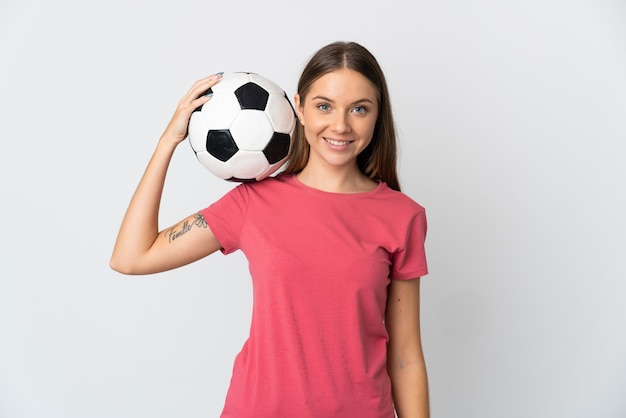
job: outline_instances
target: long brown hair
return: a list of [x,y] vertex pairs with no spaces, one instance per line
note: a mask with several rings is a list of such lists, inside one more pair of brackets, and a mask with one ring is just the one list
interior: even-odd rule
[[[302,104],[313,83],[322,76],[337,69],[349,69],[358,72],[371,81],[378,91],[379,95],[379,111],[371,143],[357,156],[357,164],[360,170],[368,177],[386,182],[390,188],[400,191],[400,187],[397,172],[397,153],[396,134],[387,85],[383,72],[374,56],[365,48],[356,42],[335,42],[323,47],[314,54],[305,67],[298,83],[297,90]],[[282,174],[298,174],[306,165],[309,158],[309,146],[305,138],[303,127],[298,120],[294,132],[288,160]]]

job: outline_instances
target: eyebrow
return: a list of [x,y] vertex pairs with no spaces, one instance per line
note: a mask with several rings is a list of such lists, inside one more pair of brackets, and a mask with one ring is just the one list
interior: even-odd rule
[[[319,96],[312,97],[311,100],[322,100],[330,102],[334,102],[335,101],[331,99],[324,96],[318,95]],[[354,104],[366,102],[373,104],[375,104],[371,99],[367,98],[363,98],[350,103],[353,104]]]

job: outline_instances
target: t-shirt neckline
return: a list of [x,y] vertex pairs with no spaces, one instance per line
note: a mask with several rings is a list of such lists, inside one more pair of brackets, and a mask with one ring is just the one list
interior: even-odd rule
[[351,193],[331,192],[318,189],[307,185],[303,183],[294,174],[289,176],[290,178],[290,182],[295,185],[299,188],[303,190],[321,195],[328,196],[347,198],[353,198],[364,197],[372,195],[377,193],[385,187],[386,183],[381,180],[375,180],[378,184],[372,190],[361,192]]

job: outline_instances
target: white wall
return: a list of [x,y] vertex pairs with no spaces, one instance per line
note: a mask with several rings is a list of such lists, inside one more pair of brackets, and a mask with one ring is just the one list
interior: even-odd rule
[[[153,148],[180,97],[196,79],[216,71],[256,71],[279,83],[292,95],[302,66],[313,51],[332,40],[357,40],[376,54],[388,76],[401,137],[401,173],[405,192],[427,207],[429,219],[428,249],[431,273],[423,283],[423,338],[429,367],[433,416],[475,418],[626,417],[626,286],[624,274],[626,193],[626,5],[619,0],[439,1],[424,2],[156,1],[1,0],[0,7],[0,129],[2,133],[0,273],[0,418],[215,417],[220,412],[234,357],[247,333],[250,311],[250,287],[244,257],[215,255],[183,269],[149,277],[123,277],[108,269],[108,260],[122,214]],[[162,220],[166,226],[216,200],[233,185],[214,178],[197,163],[190,148],[183,143],[174,158],[165,192]]]

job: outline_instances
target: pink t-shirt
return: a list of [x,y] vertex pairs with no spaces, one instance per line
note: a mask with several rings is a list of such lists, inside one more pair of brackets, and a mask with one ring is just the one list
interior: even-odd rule
[[222,414],[222,418],[269,418],[286,417],[309,418],[393,418],[394,414],[390,380],[386,370],[386,345],[388,336],[383,322],[390,279],[413,279],[427,274],[424,246],[426,223],[424,208],[402,193],[392,190],[382,181],[373,191],[354,194],[341,194],[325,192],[305,186],[293,176],[278,176],[256,183],[242,183],[201,212],[226,253],[241,249],[247,257],[253,284],[253,312],[249,337],[235,360],[231,382]]

